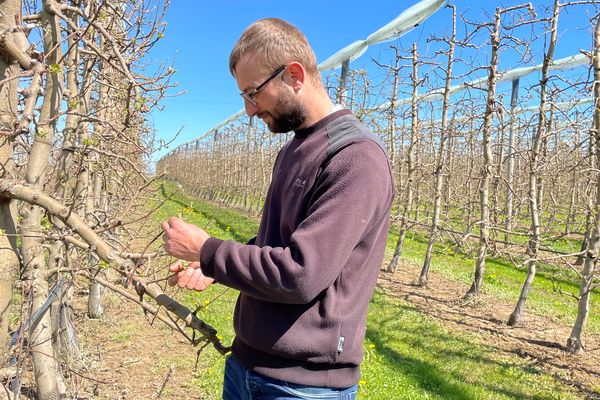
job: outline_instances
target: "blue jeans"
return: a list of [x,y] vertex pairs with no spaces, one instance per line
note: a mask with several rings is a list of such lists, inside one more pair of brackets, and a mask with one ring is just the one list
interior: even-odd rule
[[230,355],[227,359],[225,367],[224,377],[223,396],[223,400],[277,400],[300,399],[312,399],[327,400],[331,399],[344,400],[355,400],[357,395],[358,384],[346,389],[317,387],[295,384],[275,379],[270,378],[247,369],[232,356]]

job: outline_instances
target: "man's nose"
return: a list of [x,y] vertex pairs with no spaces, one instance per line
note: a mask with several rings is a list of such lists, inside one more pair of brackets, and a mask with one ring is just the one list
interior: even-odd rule
[[246,114],[251,118],[256,114],[258,110],[257,106],[253,104],[246,99],[244,99],[244,103]]

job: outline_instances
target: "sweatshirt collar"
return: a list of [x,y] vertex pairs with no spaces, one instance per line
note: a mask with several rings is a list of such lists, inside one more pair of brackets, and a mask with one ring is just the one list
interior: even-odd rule
[[313,133],[325,127],[334,120],[343,115],[352,114],[351,110],[342,109],[335,111],[335,108],[334,111],[312,125],[306,128],[299,129],[294,131],[296,137],[294,138],[303,139],[309,136]]

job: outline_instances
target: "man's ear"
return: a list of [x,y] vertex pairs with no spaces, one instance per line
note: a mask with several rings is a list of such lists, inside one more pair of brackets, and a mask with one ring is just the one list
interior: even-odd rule
[[298,62],[293,62],[288,65],[287,70],[285,74],[285,81],[296,91],[301,89],[305,82],[306,76],[306,72],[302,64]]

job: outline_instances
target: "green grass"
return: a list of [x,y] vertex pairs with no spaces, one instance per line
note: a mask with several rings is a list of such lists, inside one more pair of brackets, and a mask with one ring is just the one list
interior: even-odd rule
[[174,184],[166,182],[161,187],[161,193],[165,198],[171,196],[171,200],[167,201],[155,215],[158,221],[162,221],[172,216],[177,216],[189,223],[195,224],[201,227],[210,234],[225,240],[235,240],[241,242],[246,242],[256,234],[258,227],[258,219],[246,216],[235,210],[222,208],[216,205],[198,200],[185,195],[181,193]]
[[[197,304],[204,307],[197,314],[200,318],[218,330],[218,336],[225,345],[230,345],[234,337],[232,317],[236,299],[238,292],[220,285],[213,285],[206,290],[200,293],[186,292],[181,300],[191,308],[196,308]],[[225,357],[216,351],[211,347],[207,347],[201,352],[199,356],[196,370],[194,372],[194,382],[202,391],[208,399],[217,399],[221,398],[221,394],[223,382],[223,371],[225,363]]]
[[[161,208],[156,215],[157,222],[161,222],[171,216],[179,216],[187,222],[200,226],[212,235],[227,240],[236,240],[242,242],[246,242],[256,234],[258,227],[258,221],[254,218],[244,216],[239,211],[220,208],[216,205],[191,198],[181,193],[176,186],[170,183],[165,183],[161,191],[164,197],[174,194]],[[217,329],[219,337],[225,345],[231,344],[234,337],[232,322],[233,312],[238,292],[220,285],[212,285],[206,290],[200,293],[182,290],[178,296],[181,301],[192,310],[202,306],[197,315],[203,320]],[[219,399],[221,395],[225,358],[209,346],[200,353],[194,376],[195,384],[201,389],[208,399]]]
[[360,398],[379,399],[398,398],[407,399],[460,399],[578,399],[580,395],[512,354],[503,353],[497,347],[479,345],[480,338],[475,334],[466,335],[448,330],[433,318],[425,317],[408,302],[391,298],[377,291],[371,302],[368,321],[368,328],[364,347],[365,353],[360,384]]
[[[574,271],[555,265],[539,262],[536,277],[534,281],[532,290],[527,301],[526,312],[532,312],[549,317],[562,323],[569,325],[575,321],[577,310],[577,302],[575,298],[566,294],[577,295],[579,290],[579,277]],[[483,288],[484,292],[493,294],[503,301],[516,303],[527,274],[527,267],[516,268],[509,260],[489,257],[486,260],[486,269]],[[436,244],[432,261],[431,271],[442,274],[444,278],[468,284],[472,282],[475,265],[475,259],[461,254],[457,254],[448,246],[441,242]],[[409,231],[402,254],[402,261],[416,265],[422,266],[428,238],[419,232]],[[600,334],[600,313],[590,312],[586,331]],[[392,254],[396,244],[398,236],[397,230],[393,228],[389,236],[387,248],[388,254]],[[600,291],[596,288],[592,293],[591,302],[592,306],[600,304]]]
[[[579,234],[574,234],[564,235],[565,225],[563,221],[567,219],[566,215],[556,215],[554,221],[550,223],[550,216],[548,212],[544,212],[541,216],[542,224],[541,228],[542,240],[542,247],[556,251],[566,253],[575,253],[580,251],[583,236]],[[446,212],[442,209],[442,219],[440,222],[440,228],[449,229],[459,232],[464,232],[466,228],[467,211],[463,208],[453,206]],[[528,233],[531,223],[529,215],[519,214],[515,215],[513,223],[513,231],[521,233],[519,234],[508,235],[508,241],[516,245],[526,246],[529,239]],[[427,225],[431,223],[433,209],[434,205],[422,202],[419,207],[420,211],[419,218],[423,224]],[[499,240],[505,240],[505,234],[499,231],[495,233],[492,228],[491,233],[492,238]],[[471,217],[473,222],[480,217],[479,207],[475,205]],[[478,237],[479,233],[479,224],[474,224],[471,231],[473,237]],[[504,228],[504,219],[500,215],[496,223],[500,226]],[[391,214],[394,215],[400,215],[397,204]],[[413,213],[412,218],[417,219]],[[584,218],[583,214],[579,218]]]
[[[503,352],[475,334],[465,334],[447,329],[434,318],[423,315],[409,303],[376,291],[370,306],[359,394],[360,399],[576,399],[582,397],[579,393],[513,354]],[[220,238],[245,242],[254,235],[258,227],[257,219],[245,216],[234,210],[228,210],[178,193],[161,208],[156,217],[158,222],[175,215],[204,228],[211,234]],[[203,306],[198,315],[216,328],[225,345],[233,341],[232,316],[237,292],[219,285],[214,285],[202,293],[181,291],[179,297],[191,308]],[[556,280],[563,290],[576,291],[577,285],[571,275],[543,266],[538,276],[528,306],[530,310],[547,314],[550,318],[565,319],[574,318],[575,301],[553,291],[551,276],[560,276]],[[485,290],[504,300],[515,301],[526,273],[506,261],[489,259],[486,272]],[[222,377],[225,358],[211,348],[207,348],[200,355],[194,381],[207,399],[217,399],[221,397]],[[475,261],[455,253],[442,243],[436,247],[432,269],[450,279],[467,283],[471,282]],[[403,261],[421,265],[427,241],[425,237],[414,233],[409,233],[403,253]],[[590,315],[589,331],[600,331],[600,316]],[[388,241],[388,252],[392,252],[398,236],[392,232]],[[167,183],[162,193],[167,194],[177,191],[173,185]],[[598,304],[598,294],[594,295],[593,303]]]

